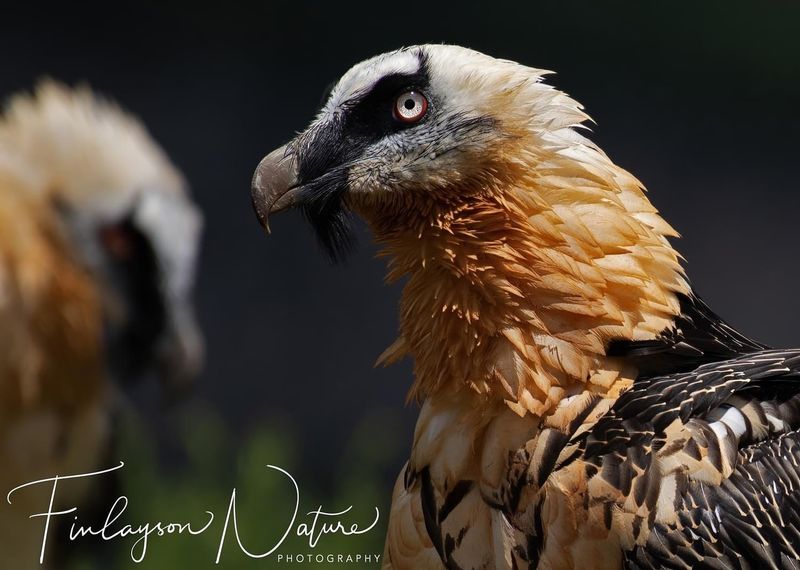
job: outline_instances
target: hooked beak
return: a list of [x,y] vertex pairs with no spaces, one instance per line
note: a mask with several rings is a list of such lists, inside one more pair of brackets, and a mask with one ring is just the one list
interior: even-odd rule
[[270,214],[283,210],[295,204],[300,188],[297,181],[297,167],[294,153],[287,144],[271,152],[260,162],[254,174],[251,186],[251,201],[256,214],[261,225],[267,233],[270,233],[268,219]]

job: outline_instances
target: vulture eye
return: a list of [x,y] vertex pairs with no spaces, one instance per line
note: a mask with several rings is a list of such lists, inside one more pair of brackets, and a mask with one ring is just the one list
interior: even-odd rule
[[136,237],[130,227],[124,223],[119,224],[109,225],[100,229],[99,234],[100,240],[105,250],[118,260],[123,261],[130,259],[132,256],[136,247]]
[[422,119],[426,114],[428,107],[428,101],[424,95],[418,91],[411,90],[403,93],[396,99],[394,110],[394,116],[396,120],[406,123],[414,123]]

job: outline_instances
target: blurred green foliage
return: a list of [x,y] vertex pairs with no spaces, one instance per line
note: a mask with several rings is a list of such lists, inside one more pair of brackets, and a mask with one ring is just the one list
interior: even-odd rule
[[[187,534],[150,535],[144,560],[135,564],[130,551],[139,536],[120,537],[105,544],[97,537],[81,538],[80,555],[70,565],[71,570],[140,568],[145,569],[202,568],[243,569],[283,567],[291,568],[338,567],[326,555],[355,555],[382,555],[391,490],[385,474],[398,468],[392,461],[396,442],[376,441],[374,427],[379,421],[384,428],[393,421],[389,414],[376,414],[366,417],[354,433],[341,462],[326,473],[296,473],[303,450],[298,448],[289,427],[258,427],[241,441],[211,408],[195,404],[177,415],[177,445],[184,458],[177,467],[159,456],[156,439],[142,419],[129,412],[120,421],[118,448],[114,457],[125,462],[118,491],[103,501],[101,522],[116,497],[124,494],[129,500],[127,510],[111,528],[112,532],[130,523],[134,528],[144,523],[191,523],[193,529],[200,529],[210,519],[206,511],[214,512],[214,519],[207,530],[195,536]],[[309,547],[308,536],[297,536],[298,525],[313,522],[307,513],[321,506],[327,512],[337,512],[353,506],[349,513],[328,520],[341,520],[346,529],[355,522],[363,530],[374,522],[376,506],[379,510],[379,521],[369,532],[348,536],[338,533],[321,535],[315,548]],[[289,472],[297,481],[301,495],[297,519],[285,540],[272,556],[253,560],[239,549],[232,522],[228,526],[219,566],[215,563],[232,491],[236,488],[236,512],[241,543],[254,554],[272,548],[289,527],[295,506],[295,489],[289,477],[266,466],[275,465]],[[378,567],[376,563],[353,563],[344,565],[350,568]],[[294,556],[292,563],[278,556]],[[307,559],[298,563],[298,554]],[[318,563],[317,554],[326,558]]]

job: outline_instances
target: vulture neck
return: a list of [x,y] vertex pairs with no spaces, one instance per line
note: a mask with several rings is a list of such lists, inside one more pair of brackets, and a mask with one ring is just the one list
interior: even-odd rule
[[[622,359],[605,356],[611,339],[650,340],[672,326],[680,310],[676,294],[689,291],[677,255],[664,237],[666,225],[644,199],[638,186],[607,191],[616,199],[585,205],[586,193],[553,192],[541,184],[533,193],[530,184],[499,194],[473,194],[466,202],[445,205],[432,203],[385,209],[381,215],[367,216],[389,262],[388,282],[407,277],[400,304],[400,337],[378,360],[386,364],[409,354],[414,360],[415,376],[409,399],[483,400],[507,406],[520,415],[547,415],[564,398],[587,391],[614,398],[636,377],[636,370]],[[635,206],[649,205],[647,213]],[[540,196],[556,198],[547,203]],[[482,405],[472,409],[496,409]]]

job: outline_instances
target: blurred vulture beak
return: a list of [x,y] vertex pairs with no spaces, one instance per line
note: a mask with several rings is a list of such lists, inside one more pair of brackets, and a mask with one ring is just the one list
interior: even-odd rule
[[295,204],[301,188],[297,181],[297,169],[295,156],[288,144],[269,153],[258,165],[253,178],[251,188],[251,201],[256,214],[261,225],[268,234],[270,231],[268,220],[270,214],[283,210]]
[[180,303],[169,308],[168,320],[165,332],[161,340],[158,355],[158,364],[159,376],[168,401],[172,401],[177,399],[188,392],[195,378],[201,371],[204,361],[204,338],[196,321],[194,312],[189,304]]

